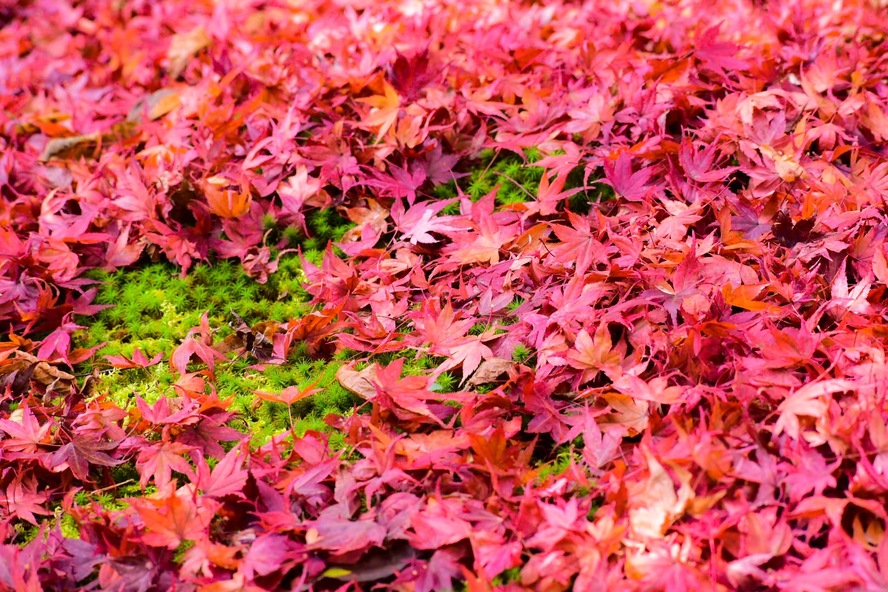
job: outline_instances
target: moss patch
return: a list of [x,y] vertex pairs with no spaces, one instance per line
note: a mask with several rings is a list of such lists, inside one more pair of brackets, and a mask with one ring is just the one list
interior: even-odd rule
[[[233,332],[228,324],[233,310],[251,324],[264,321],[286,322],[300,317],[309,311],[308,296],[301,287],[302,273],[298,256],[282,258],[279,269],[264,286],[247,277],[237,262],[227,260],[197,266],[184,278],[170,264],[152,264],[140,269],[94,274],[101,282],[96,303],[113,305],[92,319],[89,330],[80,337],[80,345],[88,347],[105,343],[91,363],[101,373],[93,392],[106,394],[119,406],[126,408],[132,405],[137,394],[151,403],[163,396],[176,395],[172,385],[178,377],[167,362],[171,353],[186,337],[190,329],[199,325],[202,314],[207,313],[214,340],[219,341]],[[308,430],[330,431],[323,419],[330,413],[348,414],[360,401],[340,387],[335,377],[340,361],[313,358],[302,348],[297,347],[285,364],[267,366],[261,371],[254,366],[256,360],[230,354],[230,361],[216,363],[214,386],[221,400],[233,397],[232,409],[240,414],[231,426],[251,434],[254,443],[261,444],[274,434],[292,429],[301,434]],[[279,392],[290,385],[304,388],[316,381],[321,392],[292,406],[259,400],[253,391]],[[136,347],[150,357],[160,352],[165,361],[145,369],[113,369],[103,356],[113,355],[131,357]]]

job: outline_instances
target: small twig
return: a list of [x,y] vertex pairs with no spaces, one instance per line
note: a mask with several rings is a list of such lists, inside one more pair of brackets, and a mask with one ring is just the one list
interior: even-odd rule
[[99,489],[90,491],[90,493],[98,494],[112,489],[116,489],[119,487],[136,482],[131,478],[119,483],[118,483]]

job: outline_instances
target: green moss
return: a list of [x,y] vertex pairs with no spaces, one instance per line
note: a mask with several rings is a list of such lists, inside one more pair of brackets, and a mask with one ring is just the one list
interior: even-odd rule
[[432,386],[431,390],[435,392],[452,392],[456,390],[458,385],[456,379],[449,373],[446,372],[439,375]]
[[521,568],[517,567],[515,568],[511,568],[504,571],[495,578],[492,583],[498,586],[518,583],[520,580]]
[[[530,201],[535,198],[544,169],[530,165],[541,157],[539,151],[532,149],[525,150],[523,155],[508,151],[496,151],[487,149],[481,152],[478,161],[474,163],[467,175],[457,182],[453,181],[435,187],[432,191],[434,198],[442,200],[451,199],[462,194],[468,195],[475,202],[498,186],[496,198],[497,206]],[[459,212],[459,204],[451,204],[442,210],[442,215],[453,215]]]
[[524,155],[527,162],[532,164],[537,162],[543,158],[543,154],[535,147],[529,147],[524,149]]
[[207,312],[211,327],[226,327],[232,310],[249,321],[272,320],[283,321],[298,317],[306,311],[307,296],[295,276],[300,270],[297,257],[282,259],[280,273],[274,275],[265,286],[247,277],[237,262],[226,260],[195,267],[189,275],[183,278],[174,266],[166,264],[152,264],[140,269],[112,273],[96,272],[91,275],[101,281],[96,303],[112,305],[94,318],[81,345],[88,346],[103,342],[109,342],[98,354],[98,359],[105,355],[131,355],[136,346],[149,355],[158,352],[168,353],[184,338],[190,328],[199,325],[202,313]]
[[[498,186],[496,200],[498,205],[505,205],[530,201],[534,199],[544,172],[542,168],[528,165],[533,161],[526,155],[521,155],[506,151],[496,154],[483,154],[481,163],[470,174],[465,191],[473,200],[479,199]],[[539,153],[533,152],[529,156],[537,157]]]
[[[112,274],[98,272],[93,276],[102,282],[96,302],[115,305],[99,313],[77,344],[83,348],[106,342],[91,364],[102,372],[93,392],[105,394],[119,406],[125,408],[133,404],[137,394],[151,403],[161,397],[174,395],[173,384],[179,376],[168,365],[168,358],[206,311],[215,342],[230,334],[230,311],[235,311],[249,323],[271,320],[283,323],[302,316],[308,311],[308,296],[301,286],[304,279],[298,257],[283,257],[278,270],[264,286],[249,278],[235,261],[222,261],[196,267],[184,279],[172,265],[158,264]],[[346,356],[334,361],[312,358],[300,343],[284,365],[266,365],[264,372],[251,367],[257,362],[245,354],[216,364],[214,386],[221,400],[233,397],[232,409],[242,415],[232,426],[252,434],[254,442],[260,443],[277,433],[292,429],[301,434],[310,429],[330,431],[323,420],[330,413],[347,414],[360,402],[338,384],[334,374]],[[261,401],[253,392],[258,391],[277,393],[290,386],[304,388],[316,381],[320,392],[294,405],[288,410],[285,405]],[[136,347],[149,356],[162,352],[165,361],[145,369],[112,369],[103,357],[109,355],[132,356]],[[343,231],[336,218],[325,215],[315,217],[315,224],[336,233]]]
[[60,529],[64,537],[74,539],[80,539],[81,535],[79,527],[73,517],[67,514],[62,514],[60,518]]
[[458,195],[457,185],[455,181],[449,181],[449,182],[435,186],[432,191],[432,195],[439,200],[445,200],[450,199]]
[[526,364],[530,359],[532,355],[532,351],[526,345],[522,344],[518,344],[514,349],[511,356],[513,362],[520,364]]
[[[452,181],[434,188],[431,193],[435,198],[445,200],[464,194],[476,201],[497,187],[496,204],[502,206],[535,200],[545,169],[533,165],[545,156],[536,148],[527,148],[520,154],[506,150],[498,151],[488,149],[481,152],[478,159],[469,170],[468,174],[457,182]],[[584,182],[586,172],[584,166],[577,166],[569,174],[564,187],[565,191],[582,187],[586,188],[574,194],[567,199],[566,208],[578,214],[588,214],[592,203],[607,201],[615,197],[613,190],[608,185],[598,184],[588,188]],[[459,212],[459,204],[451,204],[441,211],[443,215],[452,215]],[[598,179],[594,178],[589,180],[590,185]]]
[[299,244],[304,251],[318,251],[323,252],[329,242],[339,242],[344,234],[355,225],[343,217],[333,208],[325,208],[312,211],[306,218],[306,224],[308,228],[308,236],[303,236],[300,231],[295,234],[296,240],[292,242]]
[[[220,380],[218,388],[221,396],[235,395],[233,410],[240,412],[249,426],[253,445],[262,445],[273,435],[292,429],[299,437],[309,430],[331,432],[324,420],[328,415],[347,415],[363,401],[345,390],[335,378],[341,363],[302,357],[291,358],[288,364],[277,366],[268,366],[265,372],[248,375],[239,392],[228,391]],[[270,401],[264,401],[252,393],[257,390],[276,394],[293,385],[302,391],[313,386],[318,392],[291,405]]]
[[193,548],[195,544],[193,541],[187,540],[183,540],[180,544],[176,549],[174,555],[174,563],[180,564],[184,561],[185,555],[189,549]]
[[21,521],[16,521],[13,526],[16,533],[15,538],[16,543],[23,547],[37,538],[40,533],[40,527]]
[[491,327],[486,323],[476,323],[469,329],[468,333],[471,335],[478,336],[491,329]]
[[539,466],[537,475],[540,482],[544,482],[548,477],[556,477],[564,473],[570,465],[572,459],[577,461],[581,460],[578,453],[572,447],[562,446],[557,451],[553,459]]

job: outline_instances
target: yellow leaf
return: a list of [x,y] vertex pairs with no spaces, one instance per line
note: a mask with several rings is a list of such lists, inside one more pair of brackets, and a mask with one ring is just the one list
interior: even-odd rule
[[774,161],[775,169],[780,178],[787,182],[792,182],[797,179],[807,177],[807,172],[797,161],[783,152],[767,145],[762,145],[758,148],[764,156]]
[[683,514],[693,493],[690,484],[690,474],[685,471],[678,473],[682,485],[677,493],[672,479],[661,464],[647,451],[649,477],[647,481],[635,484],[630,493],[631,507],[629,511],[629,521],[632,532],[642,538],[661,538],[676,519]]

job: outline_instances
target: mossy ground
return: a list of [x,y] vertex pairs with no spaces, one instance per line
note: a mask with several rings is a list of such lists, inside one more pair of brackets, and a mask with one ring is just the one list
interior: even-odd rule
[[[293,254],[281,257],[278,270],[263,285],[248,277],[236,260],[218,260],[197,265],[183,278],[179,269],[169,263],[152,263],[114,273],[94,272],[92,278],[100,281],[97,303],[111,306],[89,320],[88,329],[77,336],[77,346],[86,347],[104,344],[85,371],[99,373],[92,391],[110,397],[119,407],[131,408],[137,395],[151,403],[161,397],[176,396],[173,384],[179,376],[169,366],[169,356],[206,312],[215,342],[234,332],[229,326],[234,311],[250,324],[267,321],[285,323],[311,312],[300,258]],[[283,364],[258,368],[250,356],[229,354],[229,361],[216,363],[214,387],[220,399],[232,398],[231,410],[238,413],[230,426],[250,435],[252,445],[260,445],[276,434],[292,430],[297,436],[311,430],[327,433],[334,450],[344,447],[343,436],[324,421],[330,415],[347,415],[360,410],[364,402],[344,389],[335,378],[340,365],[356,359],[359,368],[368,363],[388,364],[399,357],[407,357],[403,371],[408,374],[428,373],[444,360],[426,356],[416,357],[395,352],[364,359],[346,349],[330,357],[311,355],[304,346],[297,345]],[[500,207],[534,198],[544,171],[532,165],[541,155],[530,149],[524,155],[486,150],[469,174],[459,180],[459,191],[475,200],[497,188],[497,201]],[[282,244],[299,247],[305,259],[318,265],[329,242],[338,240],[351,225],[330,208],[308,215],[309,237],[293,227],[279,228],[274,220],[268,220],[269,230]],[[292,385],[303,389],[313,384],[320,392],[291,406],[259,399],[254,391],[279,392]],[[161,353],[164,361],[146,369],[113,369],[104,356],[132,356],[136,347],[149,357]],[[445,372],[438,376],[432,390],[448,392],[458,389],[457,379]],[[563,458],[541,461],[541,476],[562,471]],[[525,364],[532,360],[533,352],[521,346],[513,354],[514,361]],[[438,199],[457,194],[455,182],[434,189]],[[122,490],[102,493],[98,503],[111,507]],[[580,192],[581,198],[567,205],[572,209],[588,208],[589,196]],[[114,480],[132,487],[133,476],[120,474]],[[578,187],[583,175],[572,175],[571,183]],[[475,332],[483,332],[488,326],[480,324]]]
[[[463,178],[435,187],[434,196],[440,199],[453,198],[461,191],[475,202],[496,188],[496,206],[504,206],[531,201],[536,198],[539,186],[545,172],[543,167],[533,165],[544,157],[539,151],[533,148],[527,148],[520,154],[506,150],[499,151],[488,149],[481,152],[479,160]],[[608,186],[599,186],[594,194],[587,191],[581,191],[568,198],[567,207],[575,213],[588,213],[591,201],[603,201],[614,197]],[[564,190],[568,190],[584,186],[584,171],[582,167],[578,167],[569,174]],[[458,211],[458,206],[454,204],[441,212],[452,215]]]
[[[170,353],[182,342],[191,328],[198,326],[202,315],[207,313],[215,342],[234,332],[228,325],[234,311],[251,324],[266,321],[284,323],[308,313],[308,296],[301,287],[301,266],[297,256],[282,258],[279,269],[264,286],[244,274],[237,261],[221,261],[197,266],[184,278],[169,264],[152,264],[139,269],[96,275],[102,282],[97,299],[97,303],[114,305],[96,315],[81,341],[85,347],[105,343],[92,362],[101,373],[93,391],[107,394],[118,406],[130,406],[137,394],[151,403],[161,396],[171,396],[177,375],[166,362]],[[247,356],[230,354],[230,361],[217,363],[215,370],[215,387],[220,399],[233,397],[232,410],[238,412],[239,418],[232,426],[251,434],[254,443],[261,443],[275,433],[292,428],[299,434],[309,429],[327,431],[324,417],[331,413],[349,413],[359,401],[338,384],[334,374],[343,360],[314,358],[302,347],[297,347],[287,361],[279,365],[267,364],[262,372],[254,367],[255,361]],[[296,404],[289,411],[285,405],[258,400],[253,391],[278,392],[289,386],[305,387],[315,382],[321,392]],[[116,355],[131,357],[136,347],[150,357],[157,353],[164,354],[164,362],[145,369],[112,369],[103,356]]]

